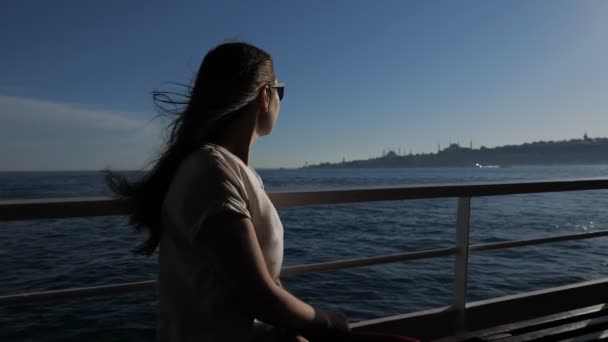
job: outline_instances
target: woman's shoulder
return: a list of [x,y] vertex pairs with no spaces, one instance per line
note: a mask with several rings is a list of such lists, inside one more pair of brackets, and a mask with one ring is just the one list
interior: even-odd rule
[[203,163],[207,163],[206,167],[210,169],[209,171],[213,171],[223,173],[227,173],[239,179],[243,182],[248,183],[250,182],[259,183],[260,181],[259,177],[255,171],[247,165],[238,157],[223,147],[209,143],[202,146],[199,150],[199,158],[204,159]]
[[187,178],[193,178],[201,180],[214,181],[218,178],[231,178],[238,177],[238,172],[232,163],[224,157],[221,153],[216,150],[202,147],[189,154],[182,162],[179,168],[178,173],[179,176]]
[[236,170],[230,161],[216,151],[205,148],[201,148],[191,152],[185,157],[178,168],[167,194],[167,199],[171,202],[177,203],[202,202],[206,199],[211,199],[218,196],[231,196],[246,199],[246,187],[239,170]]

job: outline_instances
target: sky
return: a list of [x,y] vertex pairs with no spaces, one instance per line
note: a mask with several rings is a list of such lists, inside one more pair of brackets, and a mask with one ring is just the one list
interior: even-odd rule
[[359,159],[380,156],[384,149],[417,153],[433,152],[451,142],[489,147],[535,141],[580,138],[586,132],[592,137],[608,137],[608,1],[513,0],[509,1],[357,1],[59,1],[4,0],[0,6],[0,170],[97,170],[108,167],[119,170],[148,168],[162,148],[168,122],[156,117],[150,92],[170,88],[170,82],[189,83],[207,51],[220,43],[237,40],[249,42],[272,54],[278,79],[287,84],[278,120],[272,134],[262,138],[254,145],[250,162],[256,168],[297,167],[310,163]]

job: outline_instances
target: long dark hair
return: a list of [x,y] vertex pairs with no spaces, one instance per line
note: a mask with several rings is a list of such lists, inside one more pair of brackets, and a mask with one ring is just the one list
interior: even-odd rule
[[162,235],[162,203],[175,173],[182,160],[189,154],[205,143],[219,141],[225,133],[238,118],[248,111],[250,105],[264,85],[274,82],[275,77],[272,59],[268,53],[248,43],[235,42],[222,44],[209,51],[202,62],[193,86],[186,86],[186,94],[178,94],[171,92],[153,92],[155,104],[161,115],[174,116],[169,125],[170,134],[165,142],[163,151],[155,161],[153,167],[139,180],[131,182],[124,176],[106,170],[106,183],[117,197],[131,200],[133,206],[128,222],[139,231],[145,229],[150,232],[146,241],[133,251],[138,254],[151,255],[156,250]]

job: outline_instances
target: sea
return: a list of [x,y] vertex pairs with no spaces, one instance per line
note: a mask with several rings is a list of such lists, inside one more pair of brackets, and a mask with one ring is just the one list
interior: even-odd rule
[[[0,295],[147,280],[157,278],[157,256],[147,257],[132,254],[131,250],[145,238],[128,226],[126,216],[109,217],[54,219],[11,222],[0,222]],[[457,199],[438,199],[294,207],[278,209],[286,232],[284,266],[449,247],[454,246]],[[282,278],[284,286],[298,297],[316,306],[340,311],[346,314],[351,322],[450,305],[453,300],[454,261],[453,256]],[[135,293],[121,296],[15,305],[0,307],[0,341],[149,341],[155,338],[159,305],[154,293]],[[601,278],[608,276],[608,238],[598,238],[471,254],[467,300],[473,301]],[[589,232],[608,229],[608,190],[472,198],[471,243],[476,244]],[[494,168],[293,169],[258,169],[267,191],[327,189],[367,186],[388,187],[406,185],[608,177],[608,165],[581,165],[577,166],[541,166]],[[0,172],[0,200],[58,198],[111,195],[100,172]],[[131,171],[130,176],[137,178],[141,173]]]

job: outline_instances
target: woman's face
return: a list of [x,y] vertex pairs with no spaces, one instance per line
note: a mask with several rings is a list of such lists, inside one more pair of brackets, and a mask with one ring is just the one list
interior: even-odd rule
[[267,111],[262,110],[258,118],[257,132],[259,136],[264,136],[270,134],[272,130],[275,125],[280,109],[280,99],[278,93],[278,89],[273,87],[267,87],[265,91],[267,101]]

